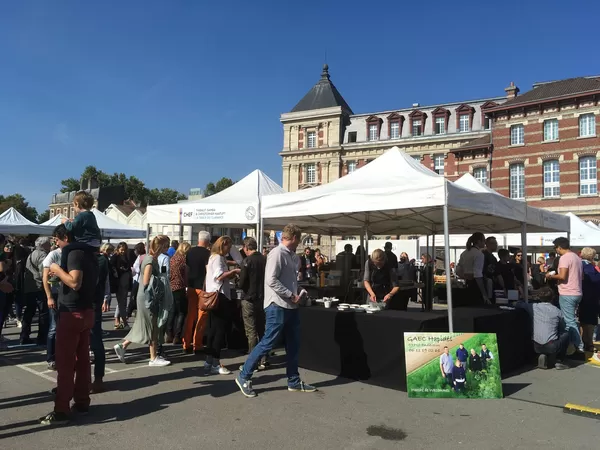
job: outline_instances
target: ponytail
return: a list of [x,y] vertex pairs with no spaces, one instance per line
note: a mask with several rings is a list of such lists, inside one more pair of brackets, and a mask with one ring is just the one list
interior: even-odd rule
[[475,243],[481,241],[485,241],[485,236],[480,232],[476,232],[471,235],[468,239],[466,243],[466,247],[467,251],[474,247]]

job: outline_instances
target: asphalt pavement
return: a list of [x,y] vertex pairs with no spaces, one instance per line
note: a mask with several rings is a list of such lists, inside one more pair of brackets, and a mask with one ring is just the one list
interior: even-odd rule
[[[583,364],[566,371],[529,369],[504,380],[505,399],[499,400],[459,400],[409,399],[405,393],[300,369],[302,378],[320,389],[317,393],[290,393],[286,389],[284,355],[278,353],[272,368],[256,375],[253,383],[259,397],[251,399],[243,397],[234,382],[234,376],[203,376],[202,358],[184,354],[177,348],[166,346],[167,354],[174,364],[165,368],[149,368],[147,349],[132,345],[127,364],[119,363],[111,348],[126,332],[112,330],[111,319],[107,313],[105,319],[107,358],[106,393],[93,395],[89,416],[76,418],[69,426],[52,428],[39,425],[37,419],[52,410],[53,399],[49,391],[55,384],[56,373],[46,369],[44,349],[13,347],[0,353],[0,449],[97,449],[124,448],[131,450],[212,448],[237,449],[436,449],[452,447],[462,449],[598,449],[594,442],[599,420],[562,413],[565,403],[577,403],[600,408],[599,367]],[[245,357],[233,352],[224,354],[223,362],[235,373]],[[14,345],[19,330],[13,326],[5,330],[5,335]]]

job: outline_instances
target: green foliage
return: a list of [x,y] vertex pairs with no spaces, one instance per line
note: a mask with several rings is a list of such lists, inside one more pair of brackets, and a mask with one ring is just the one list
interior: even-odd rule
[[[440,371],[440,355],[438,354],[434,359],[407,376],[407,386],[409,391],[413,388],[427,388],[433,390],[444,389],[440,392],[413,392],[411,396],[417,396],[421,398],[478,398],[483,399],[502,398],[502,389],[497,342],[494,334],[479,333],[463,343],[468,352],[473,347],[479,353],[484,342],[495,358],[487,364],[487,370],[478,373],[467,371],[466,376],[466,385],[464,393],[457,393],[447,384]],[[448,350],[456,362],[456,350],[460,347],[456,346]]]
[[145,186],[144,182],[134,176],[128,176],[123,173],[114,173],[111,175],[99,170],[94,166],[87,166],[82,173],[80,179],[70,178],[61,181],[61,192],[69,192],[79,190],[81,185],[80,180],[93,178],[97,180],[99,187],[123,185],[125,189],[125,194],[127,198],[142,206],[175,203],[179,200],[183,200],[187,198],[184,194],[170,188],[150,189]]
[[42,223],[48,221],[50,218],[50,213],[49,208],[42,213],[38,215],[37,220],[38,223]]
[[37,209],[29,205],[29,204],[21,194],[14,194],[6,196],[0,195],[0,214],[12,207],[21,213],[24,217],[33,222],[37,220],[38,216]]
[[204,196],[207,197],[213,195],[226,189],[233,185],[235,182],[228,178],[224,177],[218,180],[216,184],[210,181],[206,186],[204,190]]

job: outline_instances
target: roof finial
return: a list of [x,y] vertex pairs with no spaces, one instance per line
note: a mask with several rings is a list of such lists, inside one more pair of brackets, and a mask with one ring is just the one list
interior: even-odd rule
[[323,70],[321,75],[321,79],[324,79],[329,80],[330,78],[330,76],[328,70],[329,69],[328,64],[324,64],[323,66]]

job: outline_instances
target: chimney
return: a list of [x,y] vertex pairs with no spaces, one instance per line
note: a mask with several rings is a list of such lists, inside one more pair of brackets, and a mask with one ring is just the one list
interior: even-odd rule
[[509,87],[505,88],[505,91],[507,95],[507,99],[510,100],[516,98],[520,90],[517,86],[515,86],[514,82],[511,82]]

